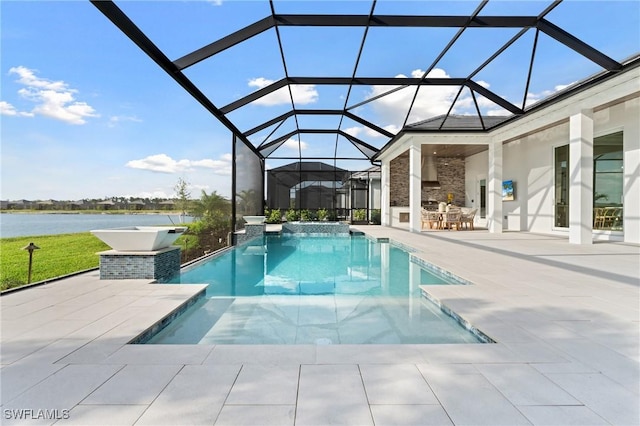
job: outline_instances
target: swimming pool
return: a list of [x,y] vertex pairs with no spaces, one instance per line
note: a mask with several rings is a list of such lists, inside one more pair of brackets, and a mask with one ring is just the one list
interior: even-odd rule
[[482,343],[482,337],[472,332],[421,295],[420,285],[438,285],[461,284],[451,278],[427,270],[411,260],[408,252],[389,242],[375,242],[363,236],[266,236],[261,242],[234,248],[219,256],[188,268],[170,283],[208,283],[206,295],[145,343],[161,344],[395,344],[418,343]]

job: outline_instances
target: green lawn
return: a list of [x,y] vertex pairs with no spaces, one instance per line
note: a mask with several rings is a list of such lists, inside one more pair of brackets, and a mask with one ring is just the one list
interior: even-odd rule
[[32,277],[31,282],[44,280],[99,266],[99,257],[95,254],[100,251],[109,250],[108,246],[90,233],[85,233],[7,238],[0,239],[0,289],[5,289],[26,284],[28,275],[29,252],[21,249],[31,242],[41,248],[33,252]]
[[[95,253],[111,249],[90,232],[53,235],[6,238],[0,238],[0,290],[21,286],[27,283],[29,255],[28,251],[21,249],[32,242],[41,249],[33,251],[32,275],[31,282],[35,282],[50,279],[99,266],[99,256]],[[178,245],[183,249],[198,247],[198,237],[194,235],[183,235],[173,244]],[[183,262],[191,259],[184,257]],[[197,257],[203,254],[197,251]]]

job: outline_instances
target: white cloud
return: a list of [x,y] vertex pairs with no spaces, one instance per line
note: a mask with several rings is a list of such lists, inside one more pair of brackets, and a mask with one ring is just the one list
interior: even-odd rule
[[[384,137],[386,138],[386,136],[368,127],[364,126],[355,126],[348,128],[344,129],[345,133],[349,134],[355,137],[358,137],[358,135],[363,134],[369,137],[375,138]],[[399,130],[398,126],[392,125],[387,125],[382,128],[388,132],[396,134]]]
[[231,160],[229,154],[225,154],[218,160],[209,159],[195,160],[190,160],[186,159],[176,160],[163,153],[149,156],[145,158],[137,160],[132,160],[126,163],[126,166],[131,168],[169,174],[191,171],[197,168],[211,169],[215,175],[231,175]]
[[[414,102],[409,122],[415,122],[446,113],[460,88],[456,86],[430,86],[422,88]],[[382,118],[381,122],[386,122],[396,128],[402,124],[415,93],[415,87],[408,87],[382,97],[371,103],[372,108]],[[393,88],[388,86],[373,86],[368,97],[371,98],[387,92]],[[447,78],[450,76],[443,70],[435,67],[426,77],[435,78]],[[424,74],[424,70],[416,69],[411,72],[411,78],[421,78]],[[395,78],[407,78],[402,73]]]
[[221,0],[207,0],[207,2],[215,6],[221,6],[223,3],[223,1]]
[[[317,102],[319,95],[314,85],[291,85],[291,89],[294,101],[297,104],[304,105]],[[285,86],[253,102],[253,104],[265,106],[271,106],[285,104],[290,104],[291,100],[288,87]],[[255,88],[260,89],[268,86],[275,81],[259,77],[249,80],[248,85]]]
[[110,117],[108,126],[111,127],[115,127],[118,123],[123,122],[134,122],[138,123],[143,121],[142,120],[135,116],[114,116]]
[[[446,114],[459,91],[461,87],[452,85],[450,86],[427,86],[422,88],[415,99],[408,123],[413,123]],[[405,118],[409,106],[415,93],[415,87],[407,87],[382,97],[370,103],[371,107],[378,117],[377,123],[391,123],[383,127],[393,133],[397,133]],[[476,115],[477,113],[470,90],[464,88],[450,113],[464,115]],[[509,112],[501,108],[490,100],[476,93],[476,101],[483,114],[490,115],[509,115]],[[373,86],[368,95],[369,99],[387,92],[393,88],[389,86]],[[435,78],[450,78],[444,69],[434,68],[426,77]],[[417,69],[410,73],[412,78],[422,78],[424,70]],[[490,88],[490,83],[480,80],[475,83],[485,88]],[[396,78],[407,78],[402,74],[398,74]]]
[[293,150],[297,151],[300,146],[301,151],[302,150],[306,150],[308,148],[308,144],[306,142],[302,141],[301,140],[298,144],[298,140],[291,138],[288,139],[288,140],[283,143],[282,147]]
[[17,111],[15,107],[9,103],[4,101],[0,101],[0,115],[15,116],[22,116],[29,117],[33,116],[33,114],[28,112],[21,112]]
[[575,84],[577,82],[573,82],[565,85],[556,85],[553,89],[549,90],[544,90],[539,93],[534,93],[528,92],[526,98],[526,105],[528,106],[532,104],[542,100],[546,98]]
[[19,77],[17,82],[25,86],[25,87],[18,90],[18,94],[23,98],[35,104],[31,112],[18,112],[8,115],[15,115],[28,116],[41,115],[76,125],[85,124],[88,117],[100,117],[93,108],[85,102],[80,102],[75,100],[74,95],[78,91],[68,87],[67,83],[60,81],[51,81],[36,76],[34,71],[23,66],[19,66],[10,68],[9,75],[14,74]]

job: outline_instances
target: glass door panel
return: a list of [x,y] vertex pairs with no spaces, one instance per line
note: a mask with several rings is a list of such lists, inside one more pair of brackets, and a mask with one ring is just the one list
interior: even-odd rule
[[554,204],[555,208],[554,215],[554,227],[568,227],[569,203],[569,175],[568,171],[569,151],[569,144],[554,148]]
[[623,132],[618,132],[613,134],[600,137],[594,139],[594,181],[593,185],[594,191],[593,197],[594,203],[594,220],[593,229],[621,231],[623,227]]

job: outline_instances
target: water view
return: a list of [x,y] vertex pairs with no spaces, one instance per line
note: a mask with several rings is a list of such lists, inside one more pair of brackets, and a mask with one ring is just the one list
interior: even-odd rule
[[[17,214],[3,213],[0,217],[0,237],[4,238],[24,236],[49,235],[84,232],[97,229],[131,226],[171,225],[180,223],[180,215],[170,214],[37,214],[21,213]],[[185,221],[189,222],[193,219],[186,216]]]

